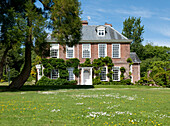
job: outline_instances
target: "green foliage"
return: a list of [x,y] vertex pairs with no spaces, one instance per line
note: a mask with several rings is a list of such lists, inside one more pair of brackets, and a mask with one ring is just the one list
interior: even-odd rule
[[51,79],[50,79],[47,77],[43,76],[36,84],[36,85],[41,86],[51,86],[64,85],[74,85],[78,82],[76,80],[72,81],[68,81],[65,79],[63,79],[59,78],[55,80]]
[[144,60],[153,58],[156,59],[154,58],[159,58],[161,62],[162,61],[166,61],[170,59],[170,54],[169,54],[166,52],[170,50],[170,48],[168,47],[155,46],[154,47],[152,43],[148,43],[148,44],[144,46],[144,51],[143,51],[141,56],[140,57],[141,60]]
[[169,71],[170,67],[170,61],[155,61],[151,66],[151,71],[152,71],[149,76],[154,80],[156,84],[161,86],[165,86],[169,87],[170,79],[169,81],[170,73],[170,69]]
[[15,71],[15,68],[11,68],[13,69],[10,69],[10,80],[12,80],[19,75],[19,73],[16,69]]
[[170,71],[166,71],[168,72],[163,72],[155,74],[153,78],[153,79],[157,85],[168,87],[170,88]]
[[66,66],[69,67],[74,67],[73,73],[74,73],[76,77],[78,77],[80,72],[80,69],[79,71],[78,67],[80,63],[79,59],[75,58],[70,58],[72,59],[66,60]]
[[94,78],[93,81],[93,85],[133,85],[133,83],[131,83],[131,79],[129,79],[118,81],[110,81],[112,82],[108,81],[110,82],[100,81],[100,79],[98,78]]
[[76,58],[69,59],[65,61],[62,59],[57,59],[55,58],[45,59],[46,58],[42,59],[42,64],[45,69],[44,70],[44,75],[48,77],[49,77],[52,70],[58,69],[59,71],[59,78],[63,79],[67,79],[69,75],[67,68],[72,67],[74,68],[73,73],[76,74],[74,75],[78,77],[80,72],[79,68],[78,70],[79,63],[80,61]]
[[67,45],[72,46],[76,44],[81,40],[81,31],[82,27],[80,15],[81,15],[80,6],[80,2],[77,0],[56,0],[58,1],[52,0],[53,3],[51,7],[50,8],[50,15],[53,32],[52,35],[53,37],[57,37],[61,45]]
[[137,82],[135,83],[138,85],[147,85],[150,86],[148,85],[153,84],[155,83],[151,80],[145,77],[141,77],[141,79]]
[[92,79],[93,85],[100,85],[101,83],[100,79],[101,78],[97,77]]
[[112,62],[112,59],[110,57],[106,56],[107,57],[103,57],[96,59],[94,59],[92,63],[94,73],[96,76],[100,76],[99,75],[101,72],[102,67],[104,66],[108,66],[108,72],[107,76],[109,79],[109,81],[112,81],[112,77],[113,73],[112,69],[114,65]]
[[128,63],[132,63],[132,59],[130,58],[128,58],[127,61]]
[[79,65],[82,67],[92,67],[92,66],[91,62],[89,58],[86,58],[86,61],[83,63]]
[[144,32],[144,25],[141,25],[141,18],[131,17],[127,18],[129,19],[125,19],[125,21],[123,23],[123,27],[122,34],[128,38],[128,39],[132,39],[133,40],[131,44],[131,52],[136,52],[139,57],[141,56],[141,53],[143,49],[142,41],[144,40],[142,36],[142,35]]
[[154,61],[150,62],[149,60],[149,65],[147,71],[149,70],[150,72],[150,74],[147,73],[146,72],[145,77],[140,78],[142,79],[138,81],[138,84],[142,85],[157,84],[155,85],[170,87],[169,84],[170,86],[170,78],[169,80],[170,74],[170,61]]
[[126,71],[124,67],[122,67],[120,68],[121,74],[120,76],[122,81],[124,78],[124,74]]
[[159,58],[147,58],[149,59],[142,60],[141,64],[140,65],[140,69],[141,77],[147,76],[148,69],[151,69],[151,64],[152,66],[153,62],[157,61],[161,61],[161,59]]

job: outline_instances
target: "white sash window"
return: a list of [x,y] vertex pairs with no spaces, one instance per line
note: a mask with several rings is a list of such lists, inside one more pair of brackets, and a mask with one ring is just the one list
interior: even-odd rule
[[106,57],[107,55],[107,44],[98,44],[98,52],[99,56],[98,54],[99,58],[102,57]]
[[113,81],[120,81],[120,68],[118,67],[113,67]]
[[51,73],[51,79],[57,79],[59,77],[59,73],[57,69],[56,70],[52,70]]
[[66,46],[66,58],[74,58],[74,47],[70,47]]
[[74,68],[67,68],[69,74],[68,81],[75,80],[75,76],[73,72],[74,70]]
[[50,57],[53,58],[59,58],[59,44],[51,44],[50,51]]
[[91,58],[91,44],[82,44],[82,58]]
[[106,67],[102,67],[101,74],[100,72],[100,77],[101,81],[106,81]]
[[112,58],[120,58],[120,44],[112,44]]

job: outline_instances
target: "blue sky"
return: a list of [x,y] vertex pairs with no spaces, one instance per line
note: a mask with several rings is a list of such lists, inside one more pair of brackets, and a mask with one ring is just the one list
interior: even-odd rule
[[[81,16],[82,20],[88,20],[88,15],[91,19],[89,21],[89,25],[104,25],[105,23],[106,22],[112,24],[115,29],[121,33],[123,28],[123,24],[124,20],[130,16],[139,17],[141,17],[142,21],[142,25],[144,25],[144,31],[145,31],[143,35],[144,40],[143,43],[144,45],[149,42],[150,43],[151,42],[155,45],[162,46],[166,46],[170,47],[170,0],[119,0],[80,0],[81,4],[81,8],[83,12]],[[42,6],[38,3],[37,4],[38,6]]]
[[143,35],[144,39],[143,43],[144,45],[148,42],[152,42],[155,45],[162,46],[166,46],[170,47],[170,0],[118,0],[80,0],[81,2],[81,6],[83,13],[81,16],[83,21],[84,20],[88,20],[87,16],[91,16],[90,17],[89,25],[102,25],[106,23],[104,22],[111,23],[116,30],[120,32],[122,32],[123,26],[123,21],[130,16],[141,17],[142,21],[142,25],[144,25],[144,31],[145,31]]

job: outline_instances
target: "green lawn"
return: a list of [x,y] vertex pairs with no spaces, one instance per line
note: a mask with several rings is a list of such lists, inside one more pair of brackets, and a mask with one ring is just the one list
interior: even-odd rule
[[138,125],[142,126],[146,125],[151,126],[160,126],[158,125],[166,126],[170,126],[170,89],[164,88],[133,88],[100,88],[78,89],[59,89],[47,91],[29,91],[7,92],[0,92],[0,126],[9,125],[15,126],[16,125],[29,126],[29,125],[33,126],[37,125],[42,126],[54,125],[55,126],[82,126],[93,125],[97,126],[108,125],[114,126],[125,125]]

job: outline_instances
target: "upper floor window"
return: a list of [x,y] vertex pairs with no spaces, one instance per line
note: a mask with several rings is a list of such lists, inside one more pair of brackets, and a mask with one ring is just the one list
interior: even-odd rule
[[75,46],[71,47],[66,46],[66,58],[74,58],[74,47]]
[[120,81],[120,68],[118,67],[113,67],[113,80],[116,81]]
[[120,58],[120,44],[112,44],[112,58]]
[[105,30],[101,29],[99,29],[98,32],[98,36],[105,36]]
[[102,67],[101,71],[100,76],[101,81],[106,81],[106,67]]
[[107,44],[98,44],[98,54],[99,58],[102,57],[106,57],[107,55]]
[[82,58],[91,58],[91,44],[82,44]]
[[68,81],[75,80],[75,76],[73,72],[74,70],[74,68],[67,68],[69,74]]
[[50,51],[50,57],[53,58],[59,58],[59,44],[51,44]]
[[57,69],[56,70],[52,70],[51,73],[51,79],[57,79],[59,77],[59,73]]
[[97,35],[101,37],[104,37],[105,35],[106,30],[105,32],[105,26],[100,26],[98,27],[97,28]]

